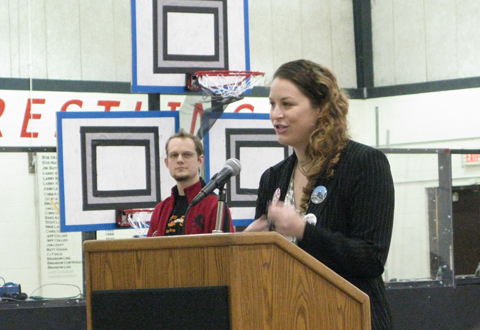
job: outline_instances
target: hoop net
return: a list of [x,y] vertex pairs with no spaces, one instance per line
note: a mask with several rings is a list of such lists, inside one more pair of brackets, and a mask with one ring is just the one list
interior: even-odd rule
[[222,99],[234,98],[238,99],[244,92],[254,87],[264,75],[264,72],[254,71],[239,71],[217,70],[211,71],[203,71],[195,72],[198,84],[202,87],[205,92],[213,98],[224,100]]
[[149,224],[153,210],[154,209],[125,209],[120,212],[119,217],[117,224],[124,227],[130,227],[134,228],[137,232],[139,237],[144,237],[148,234]]

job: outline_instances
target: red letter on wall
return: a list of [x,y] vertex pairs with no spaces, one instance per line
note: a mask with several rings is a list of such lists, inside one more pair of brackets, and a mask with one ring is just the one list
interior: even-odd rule
[[[0,118],[3,114],[5,109],[5,101],[2,99],[0,99]],[[0,129],[0,137],[3,137],[1,131]]]
[[119,107],[120,105],[120,101],[106,101],[99,100],[97,104],[99,106],[104,106],[105,108],[104,112],[105,111],[110,111],[111,109],[111,107]]
[[171,111],[173,111],[177,110],[177,108],[181,106],[181,103],[179,102],[168,102],[167,105],[169,106]]
[[249,104],[243,104],[239,106],[233,111],[236,113],[237,113],[244,109],[247,109],[253,112],[254,112],[254,108],[253,105]]
[[196,120],[199,115],[200,117],[200,119],[203,112],[203,107],[202,103],[195,103],[194,110],[192,118],[190,133],[191,135],[195,134],[194,132],[196,124]]
[[[64,112],[66,112],[68,107],[71,105],[76,105],[82,109],[83,101],[79,100],[69,100],[61,107],[61,111]],[[57,137],[57,134],[56,131],[54,136]]]
[[28,99],[27,101],[27,105],[26,109],[20,137],[23,138],[37,138],[38,136],[38,132],[27,132],[27,128],[30,120],[32,119],[36,120],[41,119],[41,114],[33,114],[32,116],[31,112],[32,104],[45,104],[45,99]]
[[78,100],[69,100],[62,106],[61,110],[62,112],[66,112],[68,107],[71,105],[76,105],[82,108],[83,102],[84,101]]

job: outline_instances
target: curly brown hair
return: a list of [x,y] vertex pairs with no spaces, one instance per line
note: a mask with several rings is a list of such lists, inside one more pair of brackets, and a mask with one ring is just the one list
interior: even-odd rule
[[320,114],[316,122],[316,128],[310,136],[306,150],[307,162],[303,165],[307,175],[308,183],[303,189],[303,193],[300,205],[303,213],[307,209],[310,197],[316,182],[321,177],[329,177],[333,175],[335,166],[339,160],[341,151],[346,145],[349,139],[347,127],[348,99],[347,93],[339,88],[336,77],[327,67],[303,59],[286,63],[279,67],[275,73],[274,78],[286,79],[293,83],[311,102],[312,107],[320,109]]

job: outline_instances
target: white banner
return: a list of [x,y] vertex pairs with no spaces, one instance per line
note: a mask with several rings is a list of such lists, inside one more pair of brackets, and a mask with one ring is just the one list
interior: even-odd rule
[[0,90],[0,147],[49,147],[56,146],[56,112],[63,111],[133,111],[148,110],[148,94],[127,94],[60,92],[30,91],[22,91]]

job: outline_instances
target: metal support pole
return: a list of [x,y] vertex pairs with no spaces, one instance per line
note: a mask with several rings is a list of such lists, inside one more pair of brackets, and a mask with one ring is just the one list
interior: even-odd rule
[[224,215],[225,206],[226,194],[226,189],[222,186],[219,190],[218,201],[217,210],[216,225],[215,229],[212,233],[223,233],[223,229]]

